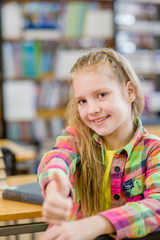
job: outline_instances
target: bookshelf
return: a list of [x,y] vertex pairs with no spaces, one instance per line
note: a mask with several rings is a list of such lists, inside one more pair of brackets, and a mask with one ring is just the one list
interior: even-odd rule
[[[4,130],[4,126],[3,115],[3,111],[2,96],[2,51],[1,53],[2,48],[0,46],[0,134],[1,138],[3,136],[5,131]],[[1,9],[2,3],[0,0],[0,27],[1,25]],[[0,42],[2,42],[1,30],[0,33]]]
[[115,33],[116,31],[115,40],[115,45],[116,49],[127,57],[142,80],[142,84],[144,92],[145,98],[145,110],[142,116],[142,120],[150,122],[157,122],[157,117],[159,120],[160,111],[160,107],[159,103],[160,99],[160,39],[160,1],[158,0],[148,1],[150,0],[116,0],[114,4],[114,9]]
[[[1,128],[5,130],[0,133],[0,137],[7,138],[17,141],[21,141],[31,143],[41,143],[48,139],[56,137],[63,127],[64,121],[63,117],[65,112],[65,108],[68,101],[69,91],[69,71],[72,65],[78,57],[95,47],[101,47],[107,44],[112,47],[114,46],[113,7],[113,1],[109,0],[93,1],[35,1],[28,0],[22,1],[3,0],[1,3],[1,32],[0,37],[1,41],[0,58],[2,65],[0,80],[1,99],[0,102],[0,116]],[[12,20],[8,17],[12,14]]]

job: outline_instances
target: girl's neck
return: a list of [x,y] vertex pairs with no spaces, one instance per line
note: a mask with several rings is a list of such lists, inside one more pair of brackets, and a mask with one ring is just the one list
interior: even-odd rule
[[135,133],[135,128],[132,123],[127,130],[126,128],[125,130],[125,127],[122,135],[122,132],[118,132],[118,131],[114,134],[108,135],[105,139],[106,150],[117,150],[122,148],[130,142],[133,137]]

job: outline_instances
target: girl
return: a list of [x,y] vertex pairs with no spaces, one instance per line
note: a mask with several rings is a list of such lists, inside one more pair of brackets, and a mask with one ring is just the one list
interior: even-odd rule
[[54,225],[42,235],[41,240],[48,240],[52,239],[61,240],[87,240],[94,239],[103,234],[107,234],[105,239],[112,239],[108,234],[119,240],[125,238],[138,238],[147,235],[147,234],[160,228],[160,139],[154,135],[150,135],[142,125],[139,117],[143,110],[144,101],[139,80],[134,71],[125,58],[113,50],[106,48],[102,48],[78,59],[71,71],[71,87],[70,100],[67,111],[69,125],[57,139],[55,148],[51,151],[46,153],[39,166],[38,173],[39,181],[42,188],[45,199],[43,206],[43,216],[45,221]]

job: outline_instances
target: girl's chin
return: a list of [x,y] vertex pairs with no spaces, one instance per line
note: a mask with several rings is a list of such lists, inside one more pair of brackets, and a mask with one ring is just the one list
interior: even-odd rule
[[109,133],[105,131],[98,131],[94,129],[92,129],[95,133],[102,137],[104,137],[108,135]]

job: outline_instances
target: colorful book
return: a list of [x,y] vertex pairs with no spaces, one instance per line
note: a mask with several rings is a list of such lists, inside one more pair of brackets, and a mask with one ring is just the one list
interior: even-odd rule
[[21,185],[9,187],[4,190],[2,195],[3,199],[16,201],[30,203],[41,205],[42,205],[44,198],[43,198],[39,184],[36,182],[31,183],[22,185]]

